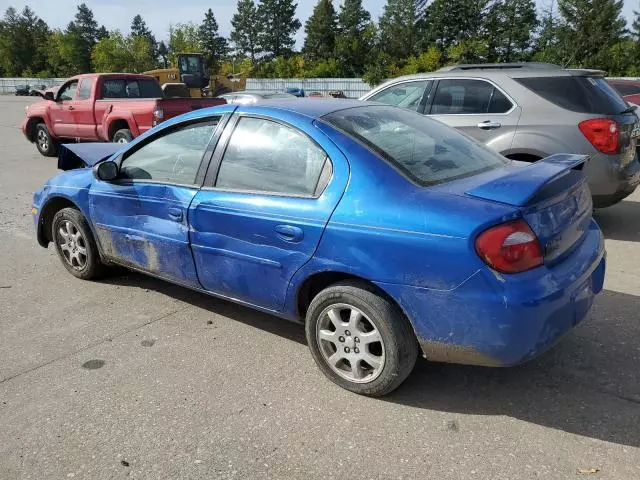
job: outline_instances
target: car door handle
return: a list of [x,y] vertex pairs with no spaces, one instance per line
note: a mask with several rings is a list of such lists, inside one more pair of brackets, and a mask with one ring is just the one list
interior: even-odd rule
[[168,214],[171,219],[178,222],[182,221],[183,217],[183,214],[181,209],[175,208],[169,208],[168,210]]
[[278,237],[285,241],[290,242],[298,242],[302,240],[304,236],[303,230],[297,227],[289,225],[277,225],[274,229]]
[[498,129],[502,126],[501,123],[490,121],[492,120],[487,120],[485,121],[477,124],[477,128],[484,130]]
[[74,110],[74,107],[72,106],[70,106],[69,105],[68,110],[72,110],[70,111]]

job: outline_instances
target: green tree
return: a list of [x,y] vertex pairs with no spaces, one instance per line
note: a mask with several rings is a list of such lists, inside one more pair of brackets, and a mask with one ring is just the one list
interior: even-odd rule
[[261,52],[260,42],[261,26],[257,8],[253,0],[239,0],[237,7],[237,11],[233,16],[231,22],[233,29],[230,35],[230,39],[233,43],[237,53],[248,56],[252,63],[255,63],[258,56]]
[[21,75],[33,76],[48,69],[46,52],[49,42],[50,31],[46,23],[41,19],[27,5],[19,15],[14,8],[7,9],[4,18],[0,23],[0,68],[5,75],[17,76]]
[[565,58],[565,64],[572,66],[582,67],[601,68],[606,62],[607,53],[611,47],[622,40],[625,32],[626,22],[622,16],[623,0],[558,0],[558,8],[562,18],[562,25],[559,31],[559,42]]
[[375,44],[376,28],[371,21],[370,13],[362,7],[362,0],[345,0],[341,5],[338,17],[338,35],[336,39],[336,55],[341,64],[341,69],[344,75],[350,77],[358,77],[363,75],[367,61],[370,57]]
[[488,43],[488,60],[495,62],[505,62],[520,61],[528,59],[532,53],[533,41],[533,35],[538,24],[536,12],[535,0],[495,0],[489,7],[485,20],[485,27],[487,31]]
[[99,39],[99,35],[103,34],[94,17],[93,13],[84,2],[77,7],[77,12],[74,20],[67,27],[66,32],[73,45],[74,53],[75,58],[71,59],[77,73],[86,73],[91,71],[91,54],[93,47]]
[[331,0],[319,0],[314,9],[312,14],[305,24],[305,39],[302,51],[307,61],[314,62],[319,62],[335,58],[335,49],[337,30],[337,15]]
[[159,45],[155,37],[151,31],[147,26],[141,15],[137,14],[132,20],[130,29],[131,31],[131,35],[147,39],[151,46],[153,58],[157,58],[159,54],[158,49]]
[[428,40],[436,42],[440,46],[445,49],[452,45],[469,39],[481,37],[487,6],[489,0],[433,0],[426,9],[425,29]]
[[634,10],[633,13],[634,14],[634,18],[632,22],[632,27],[631,31],[634,39],[640,44],[640,10]]
[[442,55],[439,49],[432,45],[428,50],[418,55],[409,57],[406,64],[402,70],[402,74],[413,74],[425,72],[431,72],[437,70],[442,66]]
[[295,17],[297,6],[292,0],[261,0],[257,7],[259,21],[262,27],[259,37],[259,41],[261,50],[271,57],[287,56],[291,55],[295,42],[294,35],[301,26],[300,21]]
[[218,24],[213,13],[212,9],[208,9],[205,15],[203,22],[198,30],[198,38],[204,58],[205,68],[209,71],[214,73],[218,70],[221,59],[228,53],[228,45],[226,39],[222,37],[218,34]]
[[164,41],[160,41],[158,45],[158,54],[161,60],[162,64],[162,68],[167,68],[168,64],[168,58],[169,52],[167,47]]
[[93,63],[97,71],[106,72],[125,72],[140,73],[154,68],[156,63],[153,53],[151,42],[146,37],[137,35],[124,36],[118,31],[113,31],[106,37],[97,42],[93,49],[92,56]]
[[403,60],[414,54],[418,53],[422,39],[419,30],[419,22],[420,18],[419,14],[418,5],[415,0],[387,0],[384,10],[379,22],[380,46],[382,51],[392,58]]
[[54,76],[65,77],[76,75],[78,71],[76,63],[77,59],[75,54],[76,50],[76,40],[74,36],[65,31],[54,30],[49,38],[49,43],[47,49],[47,62]]
[[199,38],[199,28],[191,22],[187,23],[183,23],[170,26],[169,31],[169,44],[168,48],[169,54],[169,63],[173,65],[177,65],[177,54],[182,53],[200,53],[201,49]]

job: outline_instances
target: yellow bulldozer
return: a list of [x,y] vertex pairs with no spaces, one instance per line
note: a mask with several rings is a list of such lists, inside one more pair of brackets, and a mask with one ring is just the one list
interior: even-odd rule
[[158,80],[164,91],[183,92],[183,94],[176,93],[176,96],[186,96],[187,88],[190,97],[214,96],[246,89],[246,75],[240,74],[224,76],[220,75],[210,76],[205,69],[203,55],[199,53],[184,53],[177,55],[177,67],[159,69],[143,72],[147,75],[153,76]]

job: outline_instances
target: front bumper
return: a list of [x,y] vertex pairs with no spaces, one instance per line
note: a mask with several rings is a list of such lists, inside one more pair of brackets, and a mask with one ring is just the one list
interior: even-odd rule
[[593,220],[579,247],[564,261],[551,267],[544,266],[518,275],[501,275],[487,268],[481,269],[461,285],[451,291],[436,291],[417,287],[380,283],[379,286],[396,299],[412,323],[425,357],[433,361],[491,366],[513,366],[529,360],[549,349],[566,333],[587,317],[595,296],[603,287],[605,268],[604,238]]

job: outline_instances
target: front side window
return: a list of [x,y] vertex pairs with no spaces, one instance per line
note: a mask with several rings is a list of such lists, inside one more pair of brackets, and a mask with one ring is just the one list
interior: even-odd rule
[[[320,190],[321,174],[330,164],[325,153],[305,135],[289,127],[276,122],[255,118],[245,117],[240,119],[227,145],[221,164],[215,187],[226,189],[293,195],[315,196]],[[326,180],[326,174],[321,177]]]
[[418,114],[394,107],[378,106],[352,108],[338,111],[322,117],[324,121],[348,134],[367,146],[418,184],[425,186],[449,181],[474,175],[486,171],[504,166],[508,162],[504,157],[451,128],[441,123]]
[[58,100],[61,101],[68,101],[75,100],[76,96],[78,82],[74,81],[66,85],[65,85],[59,93]]
[[80,81],[79,89],[78,100],[86,100],[90,98],[93,84],[93,79],[89,78],[85,78]]
[[195,183],[196,178],[202,159],[216,127],[218,119],[184,126],[152,140],[125,157],[121,165],[119,178],[131,180],[146,180],[190,185]]
[[431,109],[430,114],[472,114],[495,113],[505,113],[511,109],[512,103],[492,84],[483,80],[465,79],[444,79],[439,81]]
[[415,111],[419,109],[420,103],[423,97],[425,90],[430,89],[432,82],[427,80],[422,81],[406,82],[391,86],[373,95],[367,100],[375,101],[405,108]]

